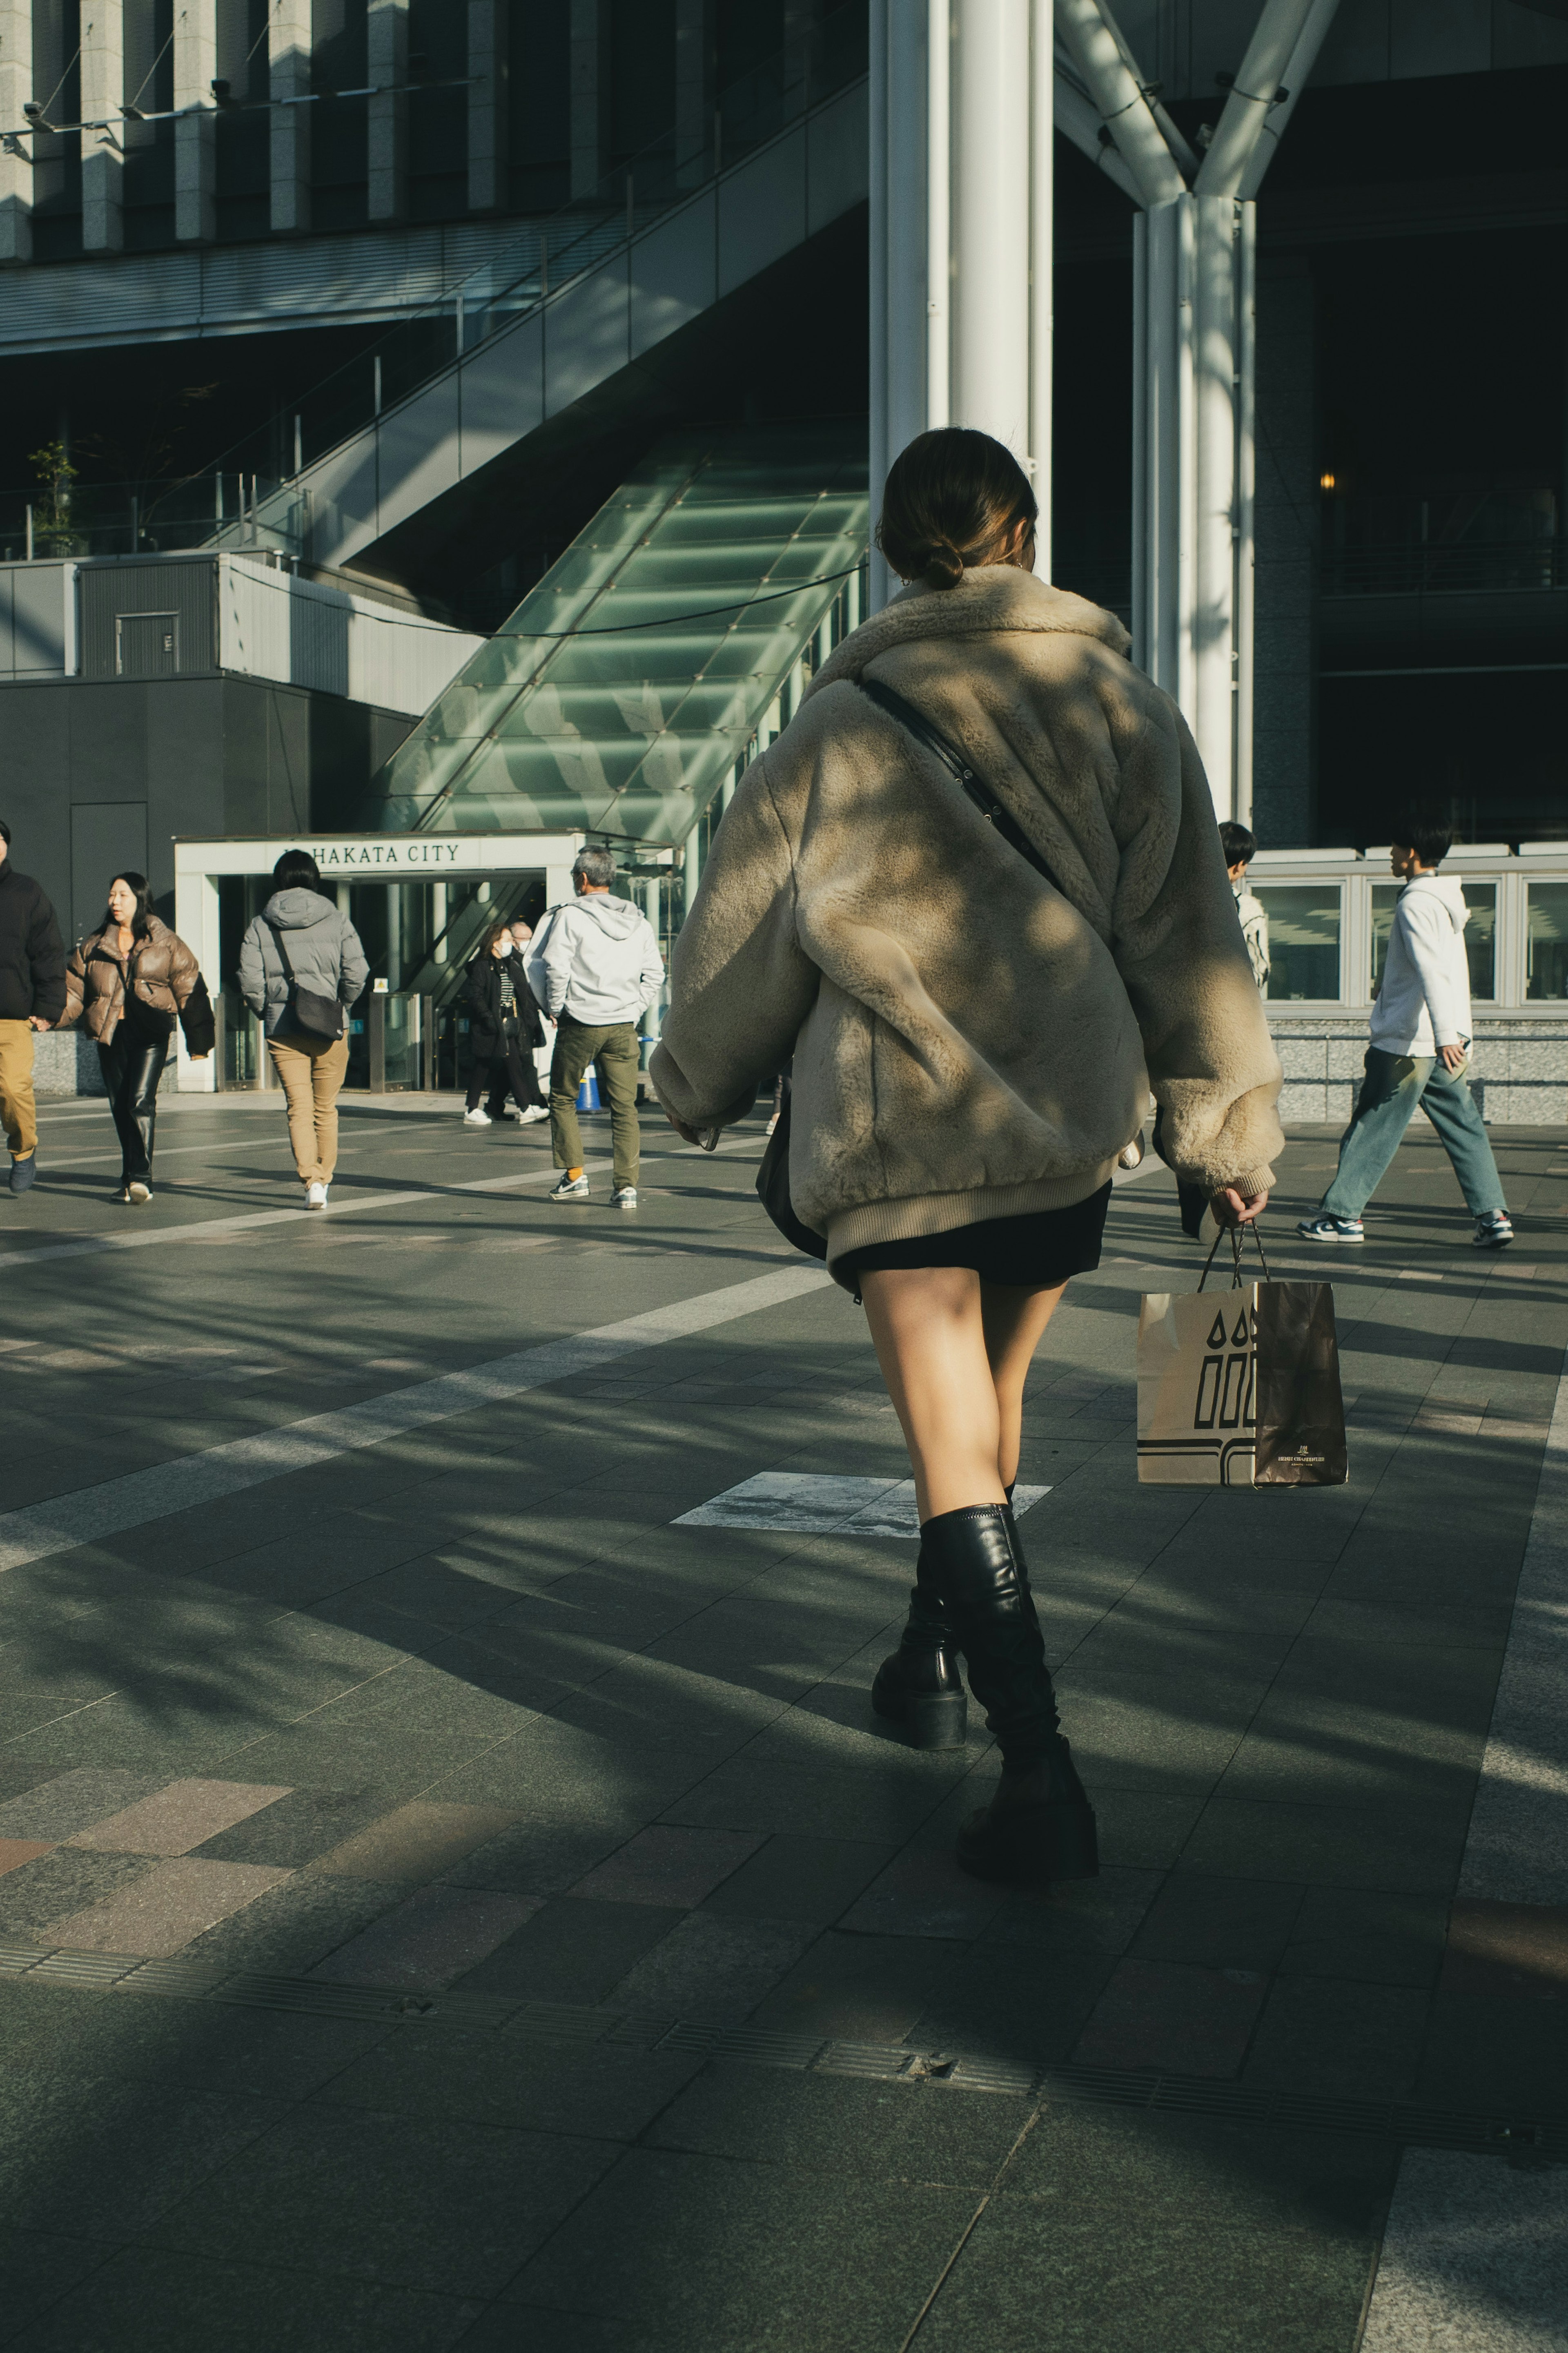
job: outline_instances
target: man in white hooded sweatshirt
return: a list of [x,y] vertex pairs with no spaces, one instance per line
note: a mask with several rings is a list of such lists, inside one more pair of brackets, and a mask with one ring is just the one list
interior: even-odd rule
[[1300,1222],[1299,1231],[1316,1241],[1360,1242],[1364,1239],[1362,1210],[1391,1163],[1418,1103],[1425,1110],[1450,1158],[1475,1223],[1474,1244],[1482,1250],[1507,1247],[1514,1236],[1493,1154],[1466,1078],[1472,1032],[1468,962],[1463,935],[1468,912],[1458,878],[1444,878],[1436,871],[1451,846],[1451,831],[1413,818],[1402,827],[1407,839],[1392,847],[1392,870],[1405,883],[1396,907],[1382,982],[1373,1013],[1365,1074],[1350,1126],[1342,1141],[1337,1172],[1316,1217]]
[[558,1201],[586,1200],[590,1194],[576,1113],[577,1091],[590,1064],[596,1066],[612,1114],[614,1207],[636,1209],[641,1140],[636,1094],[640,1058],[637,1025],[664,980],[664,966],[654,931],[640,909],[609,892],[616,868],[610,850],[592,848],[581,850],[572,869],[577,898],[552,911],[531,941],[526,968],[529,983],[546,1016],[558,1024],[550,1075],[549,1100],[554,1164],[565,1172],[548,1198]]

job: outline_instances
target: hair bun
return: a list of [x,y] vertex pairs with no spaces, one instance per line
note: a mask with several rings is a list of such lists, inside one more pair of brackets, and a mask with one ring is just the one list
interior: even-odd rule
[[940,538],[921,551],[921,568],[928,582],[935,589],[944,591],[953,589],[962,578],[964,567],[962,556],[949,540]]

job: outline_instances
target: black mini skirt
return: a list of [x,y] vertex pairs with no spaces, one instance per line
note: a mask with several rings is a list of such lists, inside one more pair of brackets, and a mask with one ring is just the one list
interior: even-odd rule
[[1100,1263],[1105,1221],[1112,1189],[1109,1181],[1084,1200],[1065,1208],[975,1222],[930,1236],[914,1237],[870,1245],[835,1265],[834,1272],[841,1283],[848,1278],[857,1287],[864,1274],[872,1271],[951,1267],[973,1269],[984,1283],[1031,1290],[1055,1289],[1075,1275],[1094,1270]]

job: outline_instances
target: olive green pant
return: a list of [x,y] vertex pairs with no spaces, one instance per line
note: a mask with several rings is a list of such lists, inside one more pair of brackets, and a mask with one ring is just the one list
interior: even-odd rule
[[615,1187],[637,1186],[641,1139],[637,1091],[641,1053],[634,1022],[599,1026],[583,1025],[563,1011],[560,1016],[551,1065],[549,1099],[554,1166],[563,1168],[581,1167],[584,1157],[576,1111],[577,1092],[590,1065],[595,1065],[611,1113]]

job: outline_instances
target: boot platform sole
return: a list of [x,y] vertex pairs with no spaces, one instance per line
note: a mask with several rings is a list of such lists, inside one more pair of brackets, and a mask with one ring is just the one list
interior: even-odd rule
[[962,1689],[944,1693],[889,1694],[873,1687],[872,1708],[882,1719],[900,1725],[910,1736],[910,1745],[919,1749],[963,1748],[967,1733],[967,1695]]

